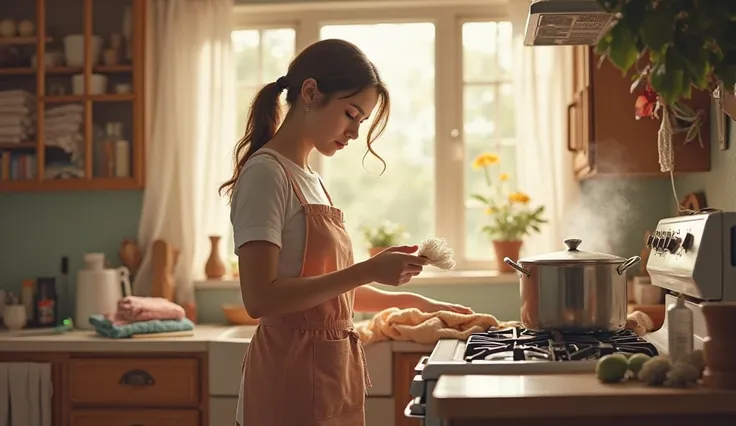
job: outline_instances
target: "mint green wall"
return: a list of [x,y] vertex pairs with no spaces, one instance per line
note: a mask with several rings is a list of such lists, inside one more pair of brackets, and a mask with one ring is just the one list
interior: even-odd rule
[[0,193],[0,288],[18,291],[22,279],[44,276],[59,276],[61,256],[70,257],[70,281],[76,281],[76,271],[82,263],[82,254],[90,252],[104,252],[114,264],[120,264],[116,253],[122,239],[126,237],[136,238],[142,202],[142,191],[101,191],[95,192],[19,193]]

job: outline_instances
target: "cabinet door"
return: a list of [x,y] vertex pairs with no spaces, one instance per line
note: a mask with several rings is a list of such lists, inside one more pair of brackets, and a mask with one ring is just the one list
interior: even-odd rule
[[[592,87],[592,106],[591,111],[593,127],[592,144],[593,162],[595,174],[613,176],[647,176],[664,177],[660,170],[658,150],[658,133],[662,120],[649,118],[635,119],[635,100],[643,90],[643,86],[631,93],[631,73],[626,76],[606,59],[598,68],[599,57],[595,56],[591,61]],[[691,108],[702,111],[704,120],[701,128],[702,148],[697,139],[686,144],[684,133],[676,134],[673,140],[676,172],[710,171],[710,96],[706,93],[693,91],[692,99],[685,102]]]
[[404,416],[404,410],[412,398],[410,392],[410,387],[414,374],[414,369],[422,357],[430,354],[426,353],[395,353],[393,360],[393,392],[395,408],[395,426],[421,426],[421,421],[418,419],[410,419]]

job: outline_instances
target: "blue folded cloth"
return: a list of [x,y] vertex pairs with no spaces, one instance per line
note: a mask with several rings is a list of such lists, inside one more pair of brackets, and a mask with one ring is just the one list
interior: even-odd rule
[[134,322],[126,324],[119,324],[117,325],[102,315],[90,315],[89,320],[99,334],[104,337],[113,338],[128,338],[135,334],[145,334],[193,330],[195,326],[193,322],[186,318],[179,320],[155,320]]

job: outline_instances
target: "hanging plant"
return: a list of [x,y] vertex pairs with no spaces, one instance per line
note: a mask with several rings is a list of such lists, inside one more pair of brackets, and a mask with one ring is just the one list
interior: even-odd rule
[[596,51],[622,71],[625,76],[634,67],[632,93],[640,91],[635,103],[635,115],[637,119],[646,117],[661,119],[660,144],[670,142],[673,133],[686,133],[686,143],[700,138],[700,130],[706,111],[694,111],[682,102],[690,97],[694,88],[714,93],[720,85],[733,90],[736,80],[736,2],[731,0],[596,0],[608,12],[617,14],[617,22],[596,46]]

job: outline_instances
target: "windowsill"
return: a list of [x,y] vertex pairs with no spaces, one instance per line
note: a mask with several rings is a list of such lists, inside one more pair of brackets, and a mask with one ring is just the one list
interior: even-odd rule
[[[409,283],[401,287],[445,285],[505,285],[518,283],[518,275],[515,273],[500,273],[496,271],[460,271],[442,272],[426,271],[420,276],[415,278]],[[194,286],[196,290],[223,290],[238,289],[240,285],[238,280],[232,277],[229,277],[218,280],[199,280],[195,281]]]

